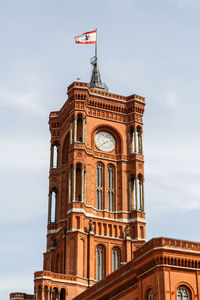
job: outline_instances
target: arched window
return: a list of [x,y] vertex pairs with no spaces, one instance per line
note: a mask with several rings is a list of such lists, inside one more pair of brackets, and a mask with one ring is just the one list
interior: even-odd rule
[[114,209],[114,167],[111,165],[108,166],[107,177],[107,193],[108,209],[109,211],[113,211]]
[[154,300],[154,294],[152,290],[149,290],[147,293],[146,300]]
[[134,153],[134,131],[132,126],[128,131],[128,153]]
[[96,167],[96,208],[100,210],[104,209],[103,208],[103,165],[100,163],[98,163]]
[[49,210],[48,219],[49,223],[55,223],[57,220],[57,195],[56,191],[53,190],[49,195]]
[[183,286],[182,286],[178,288],[177,291],[177,300],[187,300],[191,299],[189,297],[189,292],[187,288]]
[[77,118],[77,141],[82,142],[83,142],[83,121],[82,116],[80,113]]
[[139,198],[138,201],[139,199],[139,209],[140,211],[144,211],[144,183],[143,178],[142,176],[138,176],[138,180],[137,181],[138,185],[137,189]]
[[57,199],[56,195],[57,196],[55,191],[52,192],[51,207],[51,223],[57,222],[56,221],[56,199],[57,201],[56,197]]
[[[58,299],[58,297],[59,293],[57,288],[53,288],[52,294],[52,298],[53,300],[56,299],[54,300]],[[39,297],[39,299],[40,299],[40,298]]]
[[63,287],[60,292],[60,300],[66,300],[66,291]]
[[96,249],[96,277],[97,281],[99,281],[103,279],[104,275],[104,250],[103,246],[98,246]]
[[44,290],[44,299],[47,300],[48,298],[48,287],[49,286],[45,285]]
[[70,138],[70,133],[68,132],[65,138],[64,143],[62,149],[61,156],[62,154],[62,164],[66,164],[68,162],[69,156],[69,152],[68,154],[69,150]]
[[137,129],[137,139],[138,149],[137,150],[139,151],[136,151],[140,154],[143,154],[143,141],[142,134],[142,130],[139,126]]
[[76,201],[82,201],[82,180],[81,171],[82,165],[78,163],[76,166],[76,195],[75,197]]
[[136,186],[136,181],[134,176],[132,175],[129,179],[128,183],[129,187],[129,209],[130,211],[137,210],[137,196],[136,192],[137,190],[135,184]]
[[51,144],[51,149],[50,168],[58,168],[59,166],[59,146],[56,144],[52,145]]
[[117,270],[120,266],[120,249],[116,247],[114,247],[112,251],[112,270],[113,272]]

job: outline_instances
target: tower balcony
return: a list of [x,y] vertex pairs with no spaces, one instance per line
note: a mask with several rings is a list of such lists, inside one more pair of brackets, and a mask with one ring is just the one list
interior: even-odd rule
[[81,282],[87,286],[87,282],[86,278],[81,278],[74,275],[72,275],[56,273],[49,271],[38,271],[34,273],[34,280],[40,281],[40,283],[47,281],[52,281],[59,282],[57,281],[64,282],[69,282],[73,284],[74,282],[76,285],[77,281],[79,283]]
[[35,291],[34,290],[35,298],[33,298],[38,300],[51,299],[58,299],[62,300],[75,298],[74,297],[74,296],[81,293],[86,289],[87,289],[88,285],[87,279],[79,276],[70,275],[64,274],[54,273],[50,271],[40,271],[34,273]]

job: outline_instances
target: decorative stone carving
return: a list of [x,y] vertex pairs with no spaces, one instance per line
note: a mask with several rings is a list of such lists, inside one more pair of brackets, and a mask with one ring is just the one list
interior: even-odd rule
[[124,231],[125,231],[125,236],[126,238],[130,238],[130,228],[128,224],[127,224]]
[[57,245],[56,237],[54,236],[53,236],[50,241],[50,246],[52,247],[56,247]]
[[91,218],[89,221],[89,232],[93,233],[94,231],[94,223]]

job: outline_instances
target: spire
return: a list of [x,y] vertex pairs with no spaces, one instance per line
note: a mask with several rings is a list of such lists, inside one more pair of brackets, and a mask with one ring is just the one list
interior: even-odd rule
[[91,59],[91,63],[93,66],[92,74],[90,83],[90,87],[92,88],[108,90],[105,84],[102,84],[101,78],[97,63],[97,58],[96,56]]
[[95,56],[91,58],[90,62],[93,66],[92,74],[90,84],[90,88],[98,89],[102,89],[108,91],[108,88],[105,83],[102,84],[101,78],[97,63],[97,28],[96,31],[96,35],[95,52]]

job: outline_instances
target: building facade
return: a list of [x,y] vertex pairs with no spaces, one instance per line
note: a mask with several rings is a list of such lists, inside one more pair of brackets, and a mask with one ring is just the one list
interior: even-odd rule
[[49,121],[51,136],[51,149],[49,187],[49,201],[47,243],[47,250],[44,254],[43,272],[35,272],[35,289],[36,299],[46,299],[50,295],[64,299],[66,295],[70,299],[110,274],[124,264],[133,259],[133,252],[140,246],[144,244],[146,235],[145,228],[144,193],[143,123],[143,118],[145,99],[135,94],[128,97],[112,94],[102,89],[91,89],[87,83],[75,82],[68,87],[68,99],[60,111],[50,113]]
[[197,243],[189,241],[184,241],[167,238],[154,238],[139,248],[134,253],[134,259],[129,262],[113,273],[81,294],[74,298],[74,300],[101,300],[105,299],[114,300],[118,299],[123,300],[191,300],[200,299],[200,243]]
[[34,295],[30,295],[25,293],[15,292],[16,293],[11,293],[10,296],[10,300],[34,300]]

